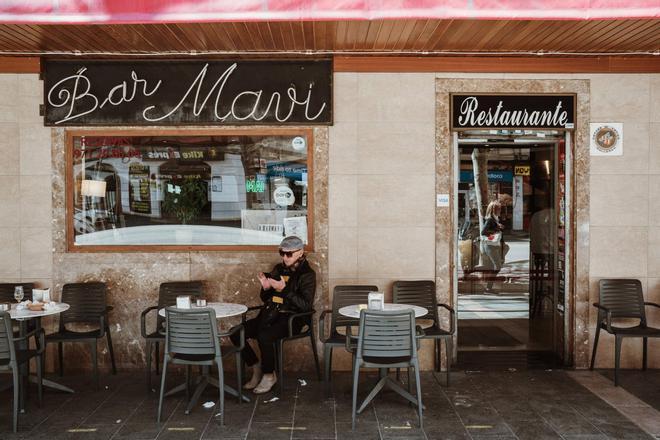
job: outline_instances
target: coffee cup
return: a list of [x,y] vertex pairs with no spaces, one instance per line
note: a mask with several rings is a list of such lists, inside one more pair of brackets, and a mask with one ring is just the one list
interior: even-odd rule
[[197,307],[206,307],[207,303],[206,299],[200,298],[196,300],[196,303]]

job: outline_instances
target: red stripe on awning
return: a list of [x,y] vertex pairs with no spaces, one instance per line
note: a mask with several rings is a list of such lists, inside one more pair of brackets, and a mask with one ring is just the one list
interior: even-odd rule
[[660,0],[449,0],[440,2],[428,0],[0,0],[0,23],[63,24],[101,24],[134,23],[256,21],[304,20],[308,21],[396,19],[571,19],[577,20],[653,18],[660,18]]

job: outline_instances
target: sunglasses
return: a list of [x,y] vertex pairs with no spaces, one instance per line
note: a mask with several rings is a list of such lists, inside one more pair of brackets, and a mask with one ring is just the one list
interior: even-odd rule
[[299,250],[291,251],[287,251],[279,250],[279,255],[283,257],[284,256],[289,257],[289,258],[293,256]]

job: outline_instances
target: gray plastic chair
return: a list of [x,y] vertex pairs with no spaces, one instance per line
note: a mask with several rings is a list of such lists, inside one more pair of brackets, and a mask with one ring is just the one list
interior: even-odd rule
[[[397,368],[414,368],[416,387],[416,397],[386,375],[381,374],[381,378],[362,403],[356,413],[361,413],[383,387],[387,386],[411,402],[417,405],[420,427],[423,428],[423,409],[417,352],[415,316],[413,310],[395,311],[379,311],[361,310],[355,355],[353,374],[352,411],[352,430],[355,426],[359,372],[361,367],[382,369]],[[347,331],[346,347],[348,351],[353,351],[351,330],[348,326]],[[410,379],[407,386],[410,390],[411,384]]]
[[[167,368],[168,363],[186,366],[187,395],[190,396],[189,386],[190,382],[190,367],[195,365],[206,367],[217,365],[218,373],[220,423],[224,425],[224,374],[222,362],[223,356],[219,338],[241,331],[241,346],[229,350],[224,355],[237,353],[240,355],[244,341],[244,327],[240,325],[233,327],[229,333],[218,334],[215,311],[211,308],[204,308],[184,310],[173,307],[166,307],[166,324],[165,347],[159,401],[157,421],[161,421],[163,397],[164,397]],[[205,375],[198,385],[189,401],[186,411],[188,415],[203,391],[207,383]],[[238,374],[240,375],[241,360],[239,355],[236,366]],[[239,403],[242,396],[239,391]],[[241,385],[239,376],[239,390]]]
[[[337,328],[344,328],[347,326],[355,326],[359,323],[357,319],[346,317],[338,313],[340,308],[356,304],[366,304],[369,292],[378,292],[378,287],[374,285],[338,285],[333,288],[332,310],[324,310],[321,314],[319,320],[319,333],[320,339],[324,344],[324,379],[328,384],[331,380],[332,354],[335,347],[344,347],[346,342],[346,336],[339,333]],[[325,320],[327,314],[331,314],[330,328],[328,337],[325,336]]]
[[[395,281],[393,285],[393,302],[397,303],[414,305],[422,307],[427,310],[427,314],[417,319],[432,320],[432,324],[429,328],[424,328],[424,339],[433,339],[435,348],[434,360],[436,371],[440,371],[441,361],[440,357],[441,353],[441,341],[445,340],[445,348],[447,360],[446,380],[449,387],[451,364],[451,358],[453,353],[452,346],[453,337],[455,332],[455,312],[453,308],[446,304],[438,304],[436,294],[436,287],[434,281]],[[449,311],[450,315],[450,326],[449,330],[443,329],[440,325],[440,320],[438,310],[439,306]]]
[[[600,330],[603,329],[615,336],[615,363],[614,384],[618,387],[618,373],[620,362],[621,345],[623,338],[630,337],[643,338],[643,370],[647,370],[647,346],[648,338],[660,338],[660,329],[647,326],[645,306],[650,306],[660,308],[658,304],[644,301],[641,281],[634,279],[600,279],[599,284],[599,303],[592,304],[598,308],[598,316],[590,369],[593,371]],[[616,318],[630,318],[639,320],[639,324],[631,327],[619,327],[611,325]]]
[[[112,368],[112,373],[116,375],[116,368],[108,318],[108,312],[113,308],[107,305],[106,298],[106,284],[101,282],[90,282],[86,283],[76,283],[64,284],[62,292],[62,302],[69,304],[70,308],[66,311],[60,314],[58,332],[46,335],[46,343],[58,343],[59,375],[63,376],[63,343],[76,342],[86,343],[90,345],[94,376],[97,389],[99,388],[99,380],[97,354],[97,341],[106,337]],[[98,325],[98,329],[87,331],[74,331],[66,328],[66,324],[79,324]]]
[[176,305],[176,297],[182,295],[188,295],[194,297],[198,297],[203,295],[203,285],[202,281],[178,281],[176,282],[166,282],[161,284],[159,288],[159,296],[157,305],[149,307],[142,311],[141,316],[141,332],[142,336],[146,341],[146,369],[147,391],[150,392],[151,388],[151,365],[153,348],[155,347],[155,364],[156,374],[158,374],[160,358],[160,343],[165,341],[164,333],[165,329],[164,325],[165,319],[156,313],[157,320],[155,329],[149,333],[147,329],[146,318],[149,313],[159,310],[165,307]]
[[[38,379],[38,397],[40,407],[42,402],[42,364],[41,360],[45,345],[44,340],[44,331],[40,328],[32,331],[19,338],[13,337],[12,324],[9,313],[5,312],[0,312],[0,371],[6,371],[11,370],[13,378],[13,413],[12,420],[13,432],[16,433],[18,425],[18,417],[19,397],[24,390],[21,389],[19,377],[20,373],[19,368],[21,365],[29,363],[30,359],[36,358],[37,373]],[[21,342],[27,344],[30,337],[35,336],[37,350],[26,349],[22,350],[15,347],[16,342]]]

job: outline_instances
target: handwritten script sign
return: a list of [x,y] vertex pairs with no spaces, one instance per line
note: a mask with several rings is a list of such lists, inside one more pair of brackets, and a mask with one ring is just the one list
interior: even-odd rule
[[124,125],[169,125],[212,124],[235,125],[258,124],[290,124],[323,125],[332,124],[332,64],[330,60],[303,60],[171,61],[87,61],[51,60],[44,63],[45,126]]
[[452,102],[452,130],[479,128],[567,128],[573,128],[575,111],[575,95],[569,95],[471,95],[459,95],[455,94],[451,96]]

